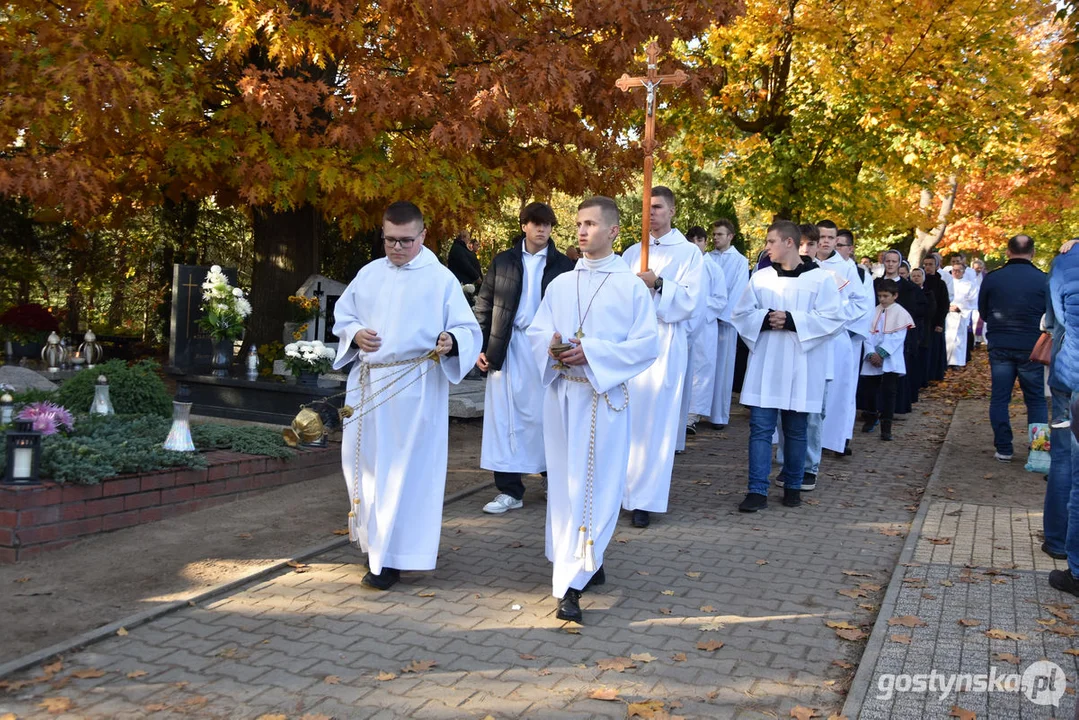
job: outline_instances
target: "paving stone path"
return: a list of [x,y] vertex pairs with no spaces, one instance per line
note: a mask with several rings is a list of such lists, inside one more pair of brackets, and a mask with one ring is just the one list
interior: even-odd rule
[[[899,556],[905,536],[952,412],[944,402],[926,401],[897,430],[894,444],[858,434],[853,458],[826,457],[819,488],[800,509],[783,509],[775,495],[768,511],[743,516],[734,510],[745,491],[747,415],[738,409],[727,431],[701,430],[676,464],[670,510],[645,530],[633,529],[624,517],[606,559],[608,583],[582,600],[586,624],[578,629],[555,620],[543,545],[545,508],[541,494],[530,488],[523,509],[497,517],[480,513],[487,492],[446,506],[439,569],[430,573],[408,573],[393,591],[381,594],[360,589],[364,558],[352,548],[329,551],[308,564],[215,600],[174,613],[67,656],[48,681],[33,682],[0,697],[0,716],[67,718],[257,718],[264,714],[292,718],[511,718],[625,718],[630,704],[654,700],[675,717],[787,717],[794,706],[817,708],[825,717],[839,709],[864,643],[842,640],[825,622],[845,622],[868,629]],[[33,680],[51,672],[39,666],[8,680]],[[69,710],[52,714],[42,702]]]

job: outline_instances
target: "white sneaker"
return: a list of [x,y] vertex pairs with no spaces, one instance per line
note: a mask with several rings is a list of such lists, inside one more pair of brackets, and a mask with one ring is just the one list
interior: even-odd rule
[[1071,426],[1071,419],[1066,419],[1050,425],[1052,429],[1069,429]]
[[1011,462],[1013,457],[1012,455],[1006,455],[999,452],[995,452],[994,455],[995,459],[1001,462]]
[[486,504],[483,508],[483,512],[491,514],[501,514],[513,509],[518,509],[523,507],[523,501],[512,497],[507,494],[501,493],[492,501]]

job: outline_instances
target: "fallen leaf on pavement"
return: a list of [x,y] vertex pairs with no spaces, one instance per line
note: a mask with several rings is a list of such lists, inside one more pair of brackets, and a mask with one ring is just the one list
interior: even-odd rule
[[974,620],[968,619],[960,619],[956,622],[961,625],[965,627],[975,627],[980,625],[981,621]]
[[984,632],[986,636],[992,639],[1015,640],[1027,640],[1027,635],[994,628]]
[[649,576],[650,574],[648,571],[638,570],[636,574],[644,576]]
[[327,715],[319,713],[308,713],[301,716],[300,720],[334,720],[332,716]]
[[838,594],[854,599],[868,597],[868,593],[862,589],[855,588],[851,589],[847,589],[837,590]]
[[886,536],[897,537],[904,537],[906,532],[900,529],[890,528],[879,529],[879,533]]
[[[687,654],[679,652],[681,653],[676,653],[670,657],[675,662],[685,662],[687,659]],[[1079,654],[1079,652],[1076,653]]]
[[994,659],[999,661],[1006,662],[1016,665],[1020,664],[1020,658],[1014,654],[1008,653],[994,653]]
[[135,670],[126,674],[127,679],[136,679],[140,677],[147,676],[148,672],[144,670]]
[[436,666],[438,663],[432,660],[414,660],[407,666],[401,669],[402,672],[407,673],[418,673],[427,671]]
[[294,569],[296,573],[306,573],[309,569],[309,565],[293,560],[289,560],[286,565]]
[[593,690],[589,694],[589,698],[599,700],[610,701],[614,701],[618,699],[619,690],[612,688],[598,688]]
[[662,607],[658,609],[658,613],[665,615],[670,615],[672,614],[672,610],[670,608]]
[[851,663],[846,661],[840,660],[833,660],[832,664],[843,669],[851,669],[855,666]]
[[349,531],[346,527],[341,529],[333,530],[332,534],[336,536],[345,536],[349,535]]
[[913,628],[916,627],[924,627],[928,624],[919,617],[908,615],[906,616],[894,617],[888,620],[888,626],[901,626]]
[[861,572],[849,570],[842,571],[844,575],[852,577],[872,577],[872,574]]
[[893,634],[888,637],[891,641],[903,644],[910,644],[912,639],[910,635]]
[[703,612],[707,613],[711,613],[715,612],[715,608],[710,605],[700,606],[700,611]]
[[323,682],[326,684],[335,685],[340,684],[341,680],[340,676],[333,675],[329,675],[324,678]]
[[872,604],[859,604],[858,607],[864,610],[871,612],[875,612],[880,608],[876,605]]
[[122,627],[117,630],[116,635],[121,636],[126,636],[130,633],[124,628]]
[[37,706],[49,713],[58,714],[65,712],[71,709],[74,705],[71,699],[66,697],[54,697],[52,698],[46,698],[41,702]]
[[628,669],[633,669],[638,667],[630,658],[622,657],[616,657],[598,660],[596,663],[600,670],[613,670],[621,673]]
[[849,720],[847,715],[841,715],[837,713],[834,713],[828,717],[827,720]]
[[962,708],[956,705],[953,705],[949,714],[949,717],[959,718],[961,720],[976,720],[976,713],[972,711]]
[[382,682],[389,681],[394,679],[398,676],[394,673],[384,671],[380,671],[377,676],[377,680]]
[[236,537],[243,540],[249,540],[253,539],[253,535],[250,533],[245,532],[239,533]]
[[767,565],[769,561],[762,559],[760,559],[756,561],[756,565],[760,566]]
[[695,579],[700,578],[701,574],[701,572],[686,572],[685,575],[688,578]]
[[1079,649],[1069,648],[1064,651],[1065,654],[1067,654],[1075,656],[1079,656]]
[[71,673],[72,676],[79,679],[89,679],[102,677],[106,674],[105,671],[99,669],[91,668],[92,669],[79,670]]
[[1060,635],[1064,637],[1073,637],[1079,633],[1075,628],[1063,625],[1059,625],[1048,628],[1048,632]]
[[857,629],[857,626],[851,624],[845,621],[825,621],[825,625],[830,628],[837,629]]
[[630,657],[633,661],[647,663],[653,662],[656,658],[648,652],[643,653],[631,654]]
[[667,596],[672,596],[676,593],[672,590],[663,590],[660,594]]
[[865,590],[871,592],[876,592],[881,590],[882,586],[878,584],[868,583],[860,583],[858,586],[859,589]]
[[18,720],[17,716],[13,713],[5,713],[2,715],[0,715],[0,720]]
[[712,622],[699,626],[698,629],[702,632],[714,632],[720,630],[724,628],[724,624],[717,622]]
[[815,709],[809,708],[802,706],[795,706],[790,710],[789,717],[798,720],[810,720],[821,717],[820,713]]
[[868,637],[866,633],[858,629],[836,629],[836,635],[841,638],[850,641],[857,641]]
[[[580,635],[582,631],[577,627],[567,626],[563,628],[565,633],[569,634]],[[669,610],[668,613],[669,615]]]
[[25,583],[27,582],[32,578],[28,577],[21,577],[23,578],[18,578],[14,580],[14,582],[19,583]]
[[277,713],[279,714],[264,714],[257,717],[256,720],[288,720],[287,715]]
[[523,654],[525,653],[519,654],[519,656],[522,660],[536,660],[537,656],[530,654]]
[[927,537],[925,539],[932,544],[937,545],[949,545],[953,542],[951,538],[941,538]]
[[699,641],[696,646],[698,650],[701,650],[709,652],[713,652],[723,647],[724,643],[718,641],[711,640],[707,641]]

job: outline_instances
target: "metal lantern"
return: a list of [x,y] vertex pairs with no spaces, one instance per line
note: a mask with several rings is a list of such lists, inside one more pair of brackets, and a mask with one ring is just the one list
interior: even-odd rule
[[100,343],[97,342],[96,337],[92,330],[88,329],[84,337],[84,341],[80,346],[78,351],[81,357],[85,358],[86,367],[91,368],[102,361],[103,357],[103,349]]
[[96,380],[94,399],[90,408],[90,414],[103,415],[111,415],[115,413],[109,395],[109,384],[106,376],[100,375]]
[[62,346],[60,336],[54,331],[48,335],[46,346],[42,349],[41,356],[42,361],[46,364],[49,373],[57,373],[64,363],[66,358],[66,349]]
[[246,359],[246,379],[250,381],[254,381],[258,380],[259,372],[259,359],[257,350],[253,344]]
[[173,418],[169,433],[163,445],[164,449],[180,452],[194,452],[196,449],[192,439],[190,427],[190,417],[192,405],[190,398],[190,391],[187,385],[180,384],[173,402]]
[[0,398],[0,426],[5,426],[11,424],[13,416],[14,403],[13,398],[10,394],[5,392]]
[[14,430],[9,430],[6,434],[6,461],[2,483],[10,485],[30,485],[39,483],[41,444],[41,433],[34,431],[31,421],[17,421]]

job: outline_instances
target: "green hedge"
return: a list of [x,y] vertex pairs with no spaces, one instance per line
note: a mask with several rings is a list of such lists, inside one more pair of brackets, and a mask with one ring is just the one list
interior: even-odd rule
[[110,399],[117,415],[135,415],[148,414],[168,418],[172,411],[172,401],[165,384],[157,373],[160,368],[159,364],[150,360],[144,360],[129,366],[123,360],[111,360],[93,368],[80,371],[72,378],[64,382],[56,394],[56,401],[75,413],[87,413],[93,401],[95,384],[100,375],[106,376],[109,382]]

